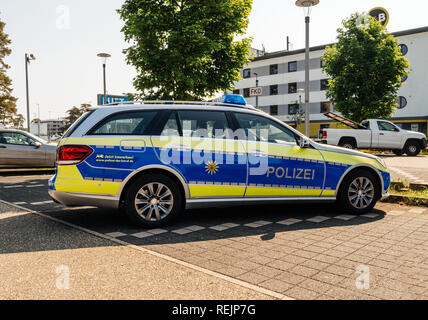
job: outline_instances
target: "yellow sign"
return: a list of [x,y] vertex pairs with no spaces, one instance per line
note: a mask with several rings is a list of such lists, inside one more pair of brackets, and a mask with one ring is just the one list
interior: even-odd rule
[[371,16],[380,22],[383,26],[387,26],[387,25],[389,21],[389,14],[387,10],[381,7],[377,7],[375,8],[374,8],[369,11],[369,15]]

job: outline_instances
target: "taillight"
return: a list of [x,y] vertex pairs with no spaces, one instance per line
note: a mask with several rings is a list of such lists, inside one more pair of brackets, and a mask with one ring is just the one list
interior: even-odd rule
[[73,165],[78,164],[85,160],[88,156],[92,154],[93,149],[88,146],[80,145],[65,145],[58,148],[57,153],[57,165]]
[[327,139],[327,131],[322,131],[322,139],[325,140]]

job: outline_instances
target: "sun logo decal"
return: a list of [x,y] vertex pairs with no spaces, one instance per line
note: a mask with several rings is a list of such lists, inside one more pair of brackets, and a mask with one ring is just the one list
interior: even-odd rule
[[217,173],[219,169],[219,168],[218,164],[214,161],[209,161],[206,165],[205,169],[208,174],[213,175]]

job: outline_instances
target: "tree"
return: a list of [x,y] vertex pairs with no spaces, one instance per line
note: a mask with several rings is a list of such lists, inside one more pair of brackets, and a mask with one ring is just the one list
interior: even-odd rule
[[88,108],[92,105],[88,104],[81,104],[81,106],[79,107],[74,106],[68,110],[66,111],[67,116],[64,120],[60,132],[64,132],[76,121],[86,112],[88,111]]
[[118,12],[125,24],[122,30],[125,36],[125,40],[133,44],[123,52],[127,55],[127,63],[136,67],[137,75],[134,79],[134,86],[146,99],[179,100],[199,100],[231,88],[234,82],[240,79],[239,71],[249,60],[250,39],[246,38],[236,41],[234,36],[243,36],[249,22],[248,17],[251,10],[252,0],[156,0],[126,0],[122,7]]
[[6,73],[10,66],[5,63],[4,59],[12,53],[8,46],[12,43],[11,42],[8,36],[4,31],[5,23],[0,20],[0,122],[4,126],[9,125],[13,125],[13,119],[17,112],[16,103],[17,99],[11,95],[13,90],[11,87],[12,82]]
[[402,85],[402,79],[408,74],[409,62],[401,53],[397,40],[374,18],[356,13],[343,22],[343,28],[338,29],[338,42],[332,47],[328,47],[323,58],[324,65],[323,69],[331,78],[327,92],[327,96],[334,105],[336,110],[346,117],[358,122],[371,118],[389,118],[395,113],[397,105],[396,101],[398,91]]

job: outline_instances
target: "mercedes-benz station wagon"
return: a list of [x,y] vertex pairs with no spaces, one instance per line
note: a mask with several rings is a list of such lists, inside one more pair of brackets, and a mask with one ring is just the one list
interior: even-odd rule
[[137,224],[147,227],[158,227],[169,223],[187,208],[216,207],[252,204],[283,203],[285,212],[289,202],[335,202],[349,213],[363,214],[371,210],[380,198],[386,197],[390,182],[390,176],[382,159],[365,153],[316,143],[274,117],[250,106],[235,96],[226,96],[222,103],[194,102],[136,102],[94,107],[81,117],[66,133],[58,145],[56,174],[49,181],[49,194],[56,202],[69,206],[91,206],[124,210],[129,218]]

